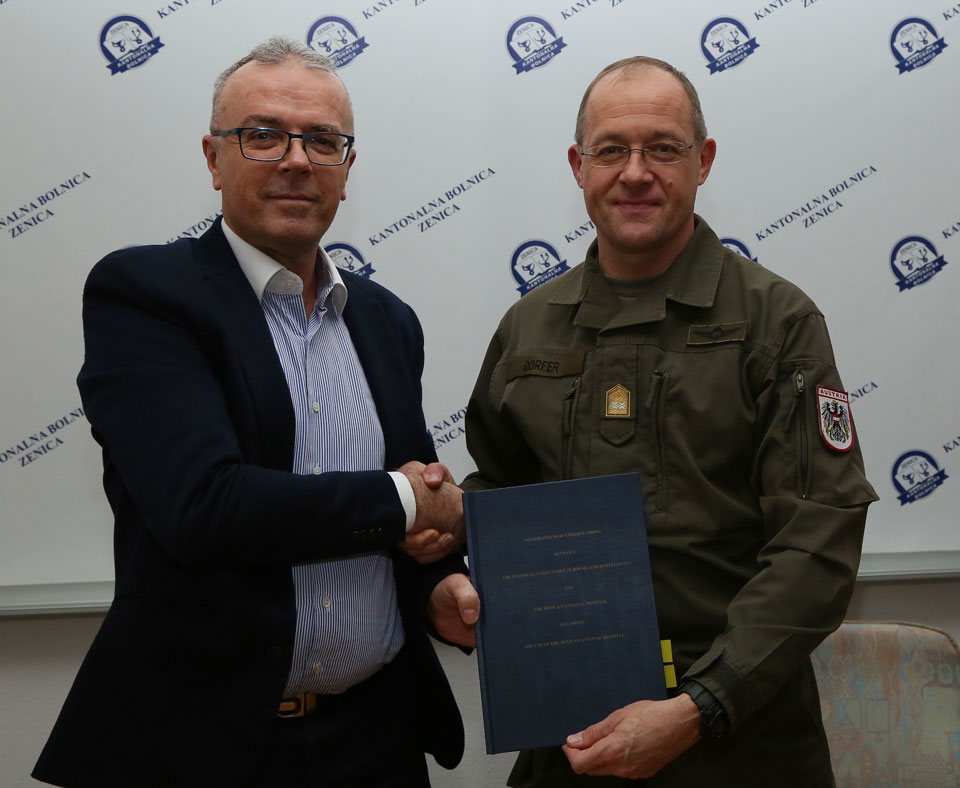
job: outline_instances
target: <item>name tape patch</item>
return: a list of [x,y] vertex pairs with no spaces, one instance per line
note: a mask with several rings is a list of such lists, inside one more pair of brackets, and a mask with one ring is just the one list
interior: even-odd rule
[[583,371],[585,354],[583,350],[578,352],[558,354],[554,353],[541,353],[522,356],[510,360],[506,365],[506,381],[508,382],[518,377],[533,375],[549,377],[562,377],[578,374]]

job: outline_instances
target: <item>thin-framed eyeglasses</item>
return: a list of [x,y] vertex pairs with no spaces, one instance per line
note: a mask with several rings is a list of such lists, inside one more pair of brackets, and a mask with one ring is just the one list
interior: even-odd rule
[[639,152],[645,163],[649,164],[668,165],[676,164],[683,160],[685,152],[694,148],[695,144],[686,145],[670,142],[658,142],[639,148],[633,148],[623,145],[610,144],[594,146],[586,149],[580,148],[581,155],[591,157],[590,164],[594,167],[613,167],[625,165],[628,161],[631,153],[635,151]]
[[236,135],[238,140],[241,154],[248,159],[258,161],[270,162],[282,160],[288,153],[292,139],[300,139],[308,159],[313,164],[324,166],[340,166],[346,161],[354,140],[354,136],[330,132],[311,132],[299,134],[265,127],[238,127],[232,129],[213,131],[214,136],[226,137]]

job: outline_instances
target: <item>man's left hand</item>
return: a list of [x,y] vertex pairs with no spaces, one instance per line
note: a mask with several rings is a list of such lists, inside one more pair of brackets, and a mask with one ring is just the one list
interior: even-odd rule
[[675,698],[663,701],[638,701],[615,711],[603,720],[576,734],[569,736],[563,749],[575,773],[597,776],[610,775],[630,779],[649,778],[698,741],[700,718],[699,711],[688,694],[680,694]]
[[467,575],[456,573],[447,576],[436,585],[430,595],[427,612],[438,634],[448,642],[467,647],[476,647],[476,640],[474,627],[479,617],[480,600]]
[[396,546],[411,558],[421,564],[430,564],[445,557],[462,543],[462,538],[449,533],[442,533],[434,529],[427,529],[407,535],[404,540]]

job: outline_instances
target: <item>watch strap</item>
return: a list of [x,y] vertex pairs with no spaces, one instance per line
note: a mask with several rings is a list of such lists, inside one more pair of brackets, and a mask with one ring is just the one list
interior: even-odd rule
[[683,681],[678,688],[678,692],[683,692],[689,695],[698,708],[700,715],[700,733],[703,738],[713,741],[719,741],[725,738],[729,732],[730,726],[728,716],[723,706],[711,692],[698,682],[689,679]]

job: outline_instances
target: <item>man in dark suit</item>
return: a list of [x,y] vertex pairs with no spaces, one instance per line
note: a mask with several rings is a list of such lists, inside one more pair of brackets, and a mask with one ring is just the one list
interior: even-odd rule
[[345,194],[346,178],[355,158],[351,103],[330,62],[299,43],[280,38],[267,41],[221,75],[215,88],[211,131],[202,144],[215,189],[222,191],[223,218],[200,239],[122,250],[106,257],[90,273],[84,295],[85,360],[78,381],[86,413],[103,451],[105,490],[115,516],[116,597],[85,660],[33,775],[40,780],[71,787],[192,786],[428,786],[424,751],[452,769],[463,750],[463,724],[425,630],[468,646],[479,603],[458,560],[447,555],[460,539],[460,493],[436,458],[420,407],[423,337],[413,310],[377,284],[336,269],[318,246]]

